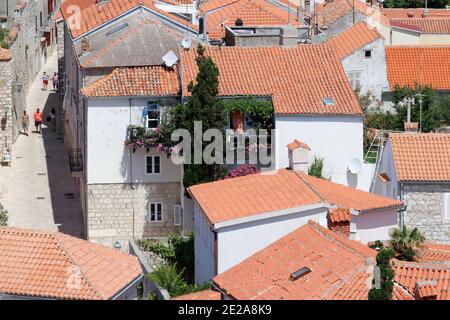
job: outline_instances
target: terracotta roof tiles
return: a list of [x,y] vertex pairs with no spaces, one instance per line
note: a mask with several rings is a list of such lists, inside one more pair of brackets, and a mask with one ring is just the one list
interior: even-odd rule
[[[425,282],[429,282],[433,281],[437,283],[436,292],[438,300],[450,300],[450,270],[448,266],[436,265],[423,263],[405,262],[394,260],[393,268],[395,273],[395,282],[402,286],[402,287],[415,296],[415,291],[418,283]],[[426,287],[423,294],[427,294],[434,293],[434,288]]]
[[[237,19],[240,18],[243,22],[243,26],[268,26],[273,25],[278,26],[287,25],[289,21],[287,12],[265,0],[237,0],[227,2],[219,1],[221,2],[215,1],[210,4],[211,1],[206,2],[201,8],[202,11],[207,13],[206,24],[207,22],[207,31],[210,39],[220,39],[225,37],[225,26],[234,26]],[[294,25],[298,24],[296,14],[291,14],[290,23]]]
[[10,49],[6,49],[0,48],[0,61],[8,61],[12,59],[12,53]]
[[393,154],[397,176],[400,181],[450,181],[450,134],[437,134],[429,133],[427,134],[407,133],[401,134],[390,134],[390,140],[392,144]]
[[288,144],[287,147],[291,151],[296,149],[300,147],[304,148],[305,149],[311,150],[309,146],[307,144],[296,139],[295,140]]
[[430,85],[437,90],[450,90],[450,55],[450,46],[396,46],[386,47],[386,54],[387,74],[391,89],[393,91],[396,85],[403,86],[408,85],[414,87],[416,83],[420,85]]
[[[269,47],[258,48],[244,47],[205,47],[205,55],[211,57],[219,70],[219,96],[238,96],[242,95],[265,96],[271,96],[274,108],[275,114],[309,114],[362,115],[362,111],[355,94],[349,84],[339,58],[331,45],[301,45],[295,48]],[[181,51],[181,64],[183,76],[182,83],[183,95],[189,95],[187,88],[190,82],[195,80],[198,70],[195,60],[196,49]],[[324,98],[333,98],[334,105],[325,105]]]
[[427,244],[423,246],[419,252],[418,260],[421,262],[446,262],[450,263],[450,245],[446,245],[436,244],[427,243]]
[[362,48],[376,40],[383,37],[374,29],[369,28],[365,22],[360,22],[355,25],[331,38],[328,42],[336,47],[338,56],[342,59],[350,55],[356,51]]
[[346,222],[350,222],[351,219],[350,214],[350,209],[346,208],[333,208],[329,210],[328,217],[330,221],[330,222],[335,223]]
[[365,211],[400,207],[402,202],[351,188],[322,179],[315,178],[299,172],[282,169],[274,172],[252,175],[202,184],[190,187],[189,191],[203,211],[211,224],[242,218],[264,213],[320,203],[328,203],[360,211]]
[[382,8],[382,12],[386,17],[391,18],[420,18],[425,19],[442,17],[446,17],[450,18],[450,9],[432,9],[428,8],[428,12],[426,18],[423,17],[424,8]]
[[96,244],[60,233],[45,232],[6,227],[0,227],[0,293],[12,295],[31,296],[44,298],[65,299],[110,299],[121,290],[141,275],[140,265],[136,257]]
[[209,289],[202,291],[184,295],[173,298],[172,300],[221,300],[221,293],[210,289]]
[[418,18],[391,19],[390,22],[392,26],[396,26],[402,28],[414,30],[424,34],[450,34],[450,17],[448,18],[432,18],[428,19]]
[[180,92],[180,85],[177,67],[170,68],[163,66],[149,66],[147,67],[139,67],[117,68],[113,72],[81,90],[82,94],[88,97],[112,97],[135,96],[165,96],[178,95]]
[[[186,25],[186,21],[183,19],[160,9],[156,7],[153,0],[118,0],[110,1],[102,6],[98,6],[95,0],[66,0],[61,7],[61,12],[63,17],[69,25],[69,30],[73,38],[76,38],[82,35],[127,12],[140,6],[144,6],[149,9],[165,16],[175,22]],[[82,10],[74,11],[74,5],[79,7]],[[197,29],[197,28],[188,22],[188,27]]]
[[[262,300],[301,299],[316,300],[320,299],[339,300],[366,300],[372,275],[369,267],[375,263],[376,251],[354,241],[349,240],[311,221],[272,244],[223,273],[213,278],[213,282],[223,291],[232,297],[239,300]],[[295,280],[291,278],[292,273],[306,267],[312,271]]]

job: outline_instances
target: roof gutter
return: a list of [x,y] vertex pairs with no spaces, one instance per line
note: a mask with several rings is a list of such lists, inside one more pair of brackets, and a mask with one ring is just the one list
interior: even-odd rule
[[132,282],[123,289],[114,295],[110,300],[115,300],[119,297],[130,288],[136,284],[139,281],[143,278],[143,274],[141,273],[138,277],[133,280]]
[[399,205],[401,206],[397,206],[380,208],[365,210],[361,210],[356,212],[358,213],[354,213],[357,215],[369,213],[373,213],[380,212],[392,209],[394,209],[398,211],[402,211],[406,210],[407,205]]

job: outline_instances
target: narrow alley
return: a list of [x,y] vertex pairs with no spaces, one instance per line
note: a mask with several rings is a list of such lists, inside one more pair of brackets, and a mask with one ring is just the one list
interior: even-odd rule
[[[75,183],[75,179],[71,177],[68,154],[65,148],[62,135],[52,131],[50,124],[47,119],[52,108],[57,108],[58,94],[52,90],[51,81],[47,91],[42,90],[41,77],[44,71],[51,75],[57,70],[57,55],[55,51],[49,58],[47,63],[36,78],[27,96],[27,112],[30,118],[29,136],[21,134],[12,148],[12,162],[10,167],[0,167],[0,200],[9,213],[9,226],[46,230],[51,231],[58,231],[78,237],[83,237],[84,233],[82,213],[79,197]],[[42,136],[34,132],[35,131],[33,115],[38,107],[43,111]]]

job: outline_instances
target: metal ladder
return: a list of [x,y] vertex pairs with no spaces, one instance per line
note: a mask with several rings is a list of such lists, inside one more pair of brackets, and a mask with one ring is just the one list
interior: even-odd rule
[[[373,192],[375,185],[376,180],[378,171],[380,166],[383,153],[385,145],[387,141],[389,133],[397,133],[401,131],[387,130],[380,130],[376,129],[375,135],[367,152],[364,158],[364,161],[372,163],[375,163],[375,166],[371,180],[369,192]],[[373,162],[368,160],[376,160]]]

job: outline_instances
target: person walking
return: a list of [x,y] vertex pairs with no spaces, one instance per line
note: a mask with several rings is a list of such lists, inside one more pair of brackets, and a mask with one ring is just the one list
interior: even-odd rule
[[52,108],[51,111],[50,115],[50,119],[52,131],[56,131],[56,112],[55,108]]
[[37,110],[34,114],[34,119],[35,123],[36,131],[38,134],[41,134],[42,117],[42,113],[41,113],[39,108],[37,108]]
[[25,110],[21,117],[22,129],[22,133],[27,136],[29,136],[28,132],[29,122],[29,117]]
[[54,72],[54,76],[53,74],[52,78],[53,89],[55,92],[58,91],[59,83],[59,77],[57,73],[58,72]]
[[48,86],[49,79],[49,75],[45,72],[44,71],[42,79],[43,83],[43,90],[47,90]]

